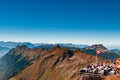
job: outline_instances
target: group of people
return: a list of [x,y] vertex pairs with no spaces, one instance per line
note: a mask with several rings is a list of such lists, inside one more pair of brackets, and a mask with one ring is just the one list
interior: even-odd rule
[[116,64],[115,63],[107,64],[103,63],[103,64],[94,63],[89,65],[85,68],[82,68],[78,71],[81,73],[91,73],[105,75],[109,75],[116,74],[120,74],[120,68],[116,66]]

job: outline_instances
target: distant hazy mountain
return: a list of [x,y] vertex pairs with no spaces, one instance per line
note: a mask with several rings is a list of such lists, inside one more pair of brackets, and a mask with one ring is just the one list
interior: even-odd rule
[[79,45],[70,43],[68,44],[61,43],[53,44],[42,43],[38,43],[34,44],[29,42],[8,42],[0,41],[0,45],[1,47],[14,48],[19,45],[22,46],[20,45],[25,45],[30,48],[39,47],[37,46],[45,48],[51,48],[56,45],[58,44],[59,45],[62,47],[70,47],[79,48],[83,48],[87,46],[88,45]]
[[30,48],[36,47],[34,45],[34,44],[27,42],[5,42],[1,41],[0,44],[1,47],[6,47],[12,49],[10,48],[14,48],[19,45],[26,45]]
[[83,51],[89,54],[96,55],[96,49],[99,49],[97,48],[101,49],[102,53],[97,56],[99,56],[105,59],[114,59],[120,57],[120,55],[117,54],[119,53],[115,50],[109,50],[101,44],[94,44],[96,45],[89,46],[85,48],[82,49]]
[[0,44],[0,57],[7,53],[10,49],[14,48],[19,45],[25,45],[29,47],[30,48],[36,47],[34,45],[34,44],[27,42],[5,42],[1,41]]
[[120,46],[107,46],[107,48],[112,50],[117,49],[119,49],[120,51]]
[[62,48],[67,48],[71,50],[77,50],[78,49],[87,47],[87,45],[78,45],[69,43],[69,44],[60,43],[54,44],[48,44],[40,43],[42,44],[38,44],[36,45],[40,47],[38,48],[50,49],[54,47],[56,45],[58,45]]
[[113,49],[115,50],[111,50],[114,52],[119,55],[120,55],[120,50],[116,49]]
[[[19,45],[20,46],[25,45],[30,48],[35,48],[35,47],[47,49],[51,49],[52,48],[56,45],[57,45],[57,44],[53,44],[39,43],[35,44],[28,42],[13,42],[9,41],[9,42],[0,41],[0,56],[2,56],[3,55],[11,49],[14,48]],[[87,47],[87,45],[79,45],[68,43],[70,44],[58,43],[59,46],[60,44],[60,47],[65,48],[65,47],[70,49],[75,50],[81,48]]]
[[2,56],[10,50],[10,48],[5,47],[1,47],[0,45],[0,56]]

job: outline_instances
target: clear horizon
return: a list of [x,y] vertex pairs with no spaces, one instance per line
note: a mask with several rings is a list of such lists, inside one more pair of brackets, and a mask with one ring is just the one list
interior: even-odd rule
[[0,41],[6,41],[21,42],[42,43],[66,43],[81,44],[85,44],[90,45],[94,44],[115,45],[120,46],[120,36],[119,38],[120,30],[120,1],[118,0],[90,0],[62,0],[56,1],[58,0],[16,0],[4,0],[0,1]]

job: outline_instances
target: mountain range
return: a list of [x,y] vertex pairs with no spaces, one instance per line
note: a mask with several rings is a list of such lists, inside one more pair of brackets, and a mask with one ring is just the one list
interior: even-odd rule
[[105,47],[101,44],[97,44],[89,46],[87,45],[79,45],[70,43],[66,44],[62,43],[52,44],[42,43],[38,43],[34,44],[29,42],[5,42],[1,41],[0,44],[0,56],[2,56],[6,54],[9,50],[16,47],[16,46],[20,46],[25,45],[30,48],[37,48],[35,47],[40,48],[51,50],[49,49],[51,49],[56,45],[58,45],[62,48],[67,48],[71,50],[75,50],[74,51],[78,49],[83,50],[81,51],[85,52],[89,54],[96,55],[96,50],[97,48],[101,48],[102,52],[103,53],[97,56],[99,56],[105,59],[114,59],[120,56],[120,50],[116,49],[110,50]]
[[[73,49],[72,50],[70,46],[66,47],[61,47],[58,45],[56,45],[51,48],[50,46],[46,48],[45,46],[41,48],[39,47],[41,46],[30,48],[25,45],[19,45],[14,48],[10,49],[10,51],[0,58],[0,80],[79,80],[77,79],[81,76],[78,76],[78,70],[81,68],[88,66],[88,65],[93,63],[96,62],[96,58],[95,53],[96,49],[98,48],[102,50],[102,54],[98,56],[98,59],[99,63],[103,63],[106,62],[106,59],[112,59],[112,60],[117,58],[120,57],[120,56],[115,53],[112,52],[114,51],[109,50],[101,44],[97,44],[90,46],[86,46],[85,48],[81,48],[77,49],[78,48]],[[109,58],[106,57],[110,56],[109,57]]]
[[[80,68],[87,66],[87,65],[92,63],[96,61],[96,57],[89,54],[87,54],[80,50],[71,50],[67,48],[62,48],[58,45],[54,46],[53,48],[48,50],[49,49],[37,48],[30,48],[24,45],[20,46],[16,46],[18,47],[12,49],[6,54],[2,57],[0,59],[0,80],[78,80],[78,73],[77,73]],[[102,63],[105,61],[105,60],[99,57],[98,58],[99,62]]]
[[71,49],[77,49],[86,47],[88,45],[79,45],[68,43],[69,44],[60,43],[54,44],[40,43],[36,43],[36,44],[28,42],[13,42],[9,41],[9,42],[0,41],[0,56],[2,56],[7,53],[10,49],[14,48],[19,45],[22,46],[20,45],[25,45],[30,48],[34,48],[37,47],[46,49],[50,49],[54,47],[54,46],[58,44],[59,45],[61,45],[59,46],[63,48],[64,47]]

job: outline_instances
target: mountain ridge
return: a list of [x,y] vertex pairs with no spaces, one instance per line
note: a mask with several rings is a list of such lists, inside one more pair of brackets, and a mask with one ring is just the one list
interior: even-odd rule
[[[17,47],[15,46],[20,46],[25,45],[30,48],[35,48],[36,47],[46,49],[50,49],[54,47],[55,45],[59,45],[60,47],[65,48],[66,47],[67,48],[76,50],[76,49],[87,46],[88,45],[81,45],[73,44],[69,43],[69,44],[60,43],[54,44],[40,43],[36,43],[24,42],[17,42],[7,41],[9,42],[0,41],[0,52],[1,56],[2,56],[7,53],[10,49]],[[5,49],[7,50],[4,50]]]
[[[65,75],[68,76],[64,78],[67,78],[69,80],[71,79],[72,80],[76,78],[77,78],[77,72],[79,69],[80,68],[85,66],[91,63],[95,62],[96,58],[96,57],[89,54],[87,54],[80,50],[73,51],[66,48],[61,48],[58,46],[53,47],[51,50],[49,50],[38,48],[31,48],[33,49],[26,47],[28,46],[17,46],[17,47],[12,49],[5,55],[1,58],[0,59],[0,67],[3,66],[3,71],[1,68],[0,75],[0,79],[3,80],[18,80],[23,79],[27,80],[31,78],[31,79],[34,78],[45,80],[48,78],[50,78],[50,80],[52,80],[52,77],[55,80],[59,79],[57,80],[64,80],[63,77]],[[104,62],[105,61],[101,58],[98,58],[100,62]],[[86,59],[90,59],[89,61]],[[68,73],[72,72],[70,73],[72,74],[68,74]],[[51,72],[52,74],[52,75],[50,74]],[[61,70],[62,68],[62,72]],[[29,72],[29,76],[28,74]],[[67,70],[67,73],[66,72]]]
[[[104,54],[100,54],[99,56],[104,58],[107,59],[114,59],[120,56],[120,50],[115,49],[113,50],[108,50],[105,46],[104,48],[103,44],[95,44],[90,46],[84,45],[75,45],[70,43],[66,44],[59,43],[57,44],[48,44],[40,43],[42,44],[38,43],[39,44],[34,44],[27,42],[5,42],[1,41],[0,44],[0,46],[3,46],[1,47],[0,48],[0,55],[2,56],[7,53],[10,49],[17,47],[15,46],[20,46],[25,45],[30,48],[34,48],[38,47],[36,48],[48,49],[48,50],[52,49],[55,45],[59,45],[59,47],[63,48],[67,48],[71,50],[75,50],[74,51],[78,49],[80,49],[85,52],[89,54],[96,55],[96,50],[95,52],[96,48],[101,48],[101,49]],[[111,56],[112,57],[107,57],[107,56]],[[110,55],[107,54],[111,53],[110,54]]]

